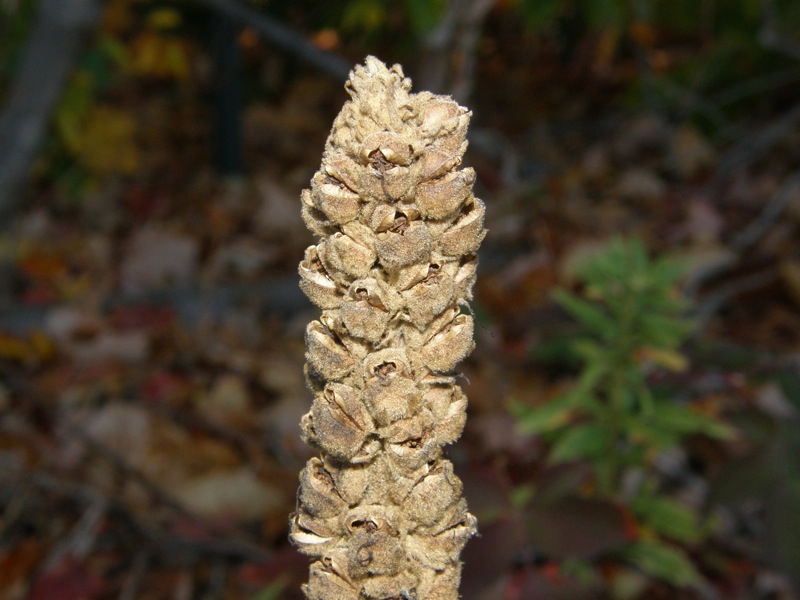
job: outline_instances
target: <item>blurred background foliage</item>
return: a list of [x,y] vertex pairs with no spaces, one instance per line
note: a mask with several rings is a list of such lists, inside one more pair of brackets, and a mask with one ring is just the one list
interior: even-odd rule
[[[478,347],[465,369],[471,417],[463,440],[450,451],[483,534],[467,546],[463,594],[467,599],[606,598],[796,598],[800,565],[800,448],[796,436],[800,406],[800,4],[794,0],[258,0],[218,2],[177,0],[109,0],[51,116],[49,130],[16,214],[0,237],[0,446],[25,473],[0,489],[5,521],[0,526],[0,589],[13,590],[0,598],[295,598],[307,564],[286,543],[286,516],[293,506],[296,472],[310,451],[299,444],[297,421],[309,402],[301,377],[303,325],[315,315],[296,290],[295,266],[310,238],[300,222],[297,197],[318,165],[324,139],[346,95],[335,68],[313,70],[301,44],[354,65],[368,53],[402,65],[416,88],[452,94],[474,111],[467,161],[478,171],[477,193],[487,201],[489,229],[475,301]],[[10,94],[37,19],[38,0],[0,0],[0,106]],[[283,47],[259,30],[253,14],[296,36]],[[255,11],[235,20],[220,7],[234,5]],[[91,521],[110,496],[118,503]],[[35,492],[42,499],[26,508],[23,500]],[[40,514],[59,514],[53,527]]]

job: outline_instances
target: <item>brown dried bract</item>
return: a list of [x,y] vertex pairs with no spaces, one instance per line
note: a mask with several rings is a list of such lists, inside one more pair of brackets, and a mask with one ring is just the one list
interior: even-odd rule
[[364,66],[356,66],[346,86],[351,98],[334,122],[320,168],[302,195],[302,214],[310,230],[320,238],[300,262],[301,289],[323,312],[307,329],[306,378],[315,398],[301,424],[304,440],[322,450],[322,457],[311,459],[300,476],[297,512],[292,515],[290,541],[314,560],[304,592],[308,600],[457,600],[461,567],[459,556],[466,541],[476,533],[476,519],[467,511],[460,482],[441,448],[459,438],[466,418],[466,399],[451,370],[473,350],[473,321],[466,306],[476,276],[476,250],[484,236],[484,204],[473,195],[474,170],[460,168],[470,112],[448,97],[410,92],[411,84],[397,64],[390,69],[374,57],[368,57]]

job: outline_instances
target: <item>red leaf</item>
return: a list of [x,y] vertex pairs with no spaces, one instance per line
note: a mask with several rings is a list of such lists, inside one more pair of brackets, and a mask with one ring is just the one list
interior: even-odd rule
[[36,581],[28,600],[91,600],[100,596],[104,591],[105,586],[102,580],[88,569],[85,564],[79,562],[71,556],[66,556],[60,563]]

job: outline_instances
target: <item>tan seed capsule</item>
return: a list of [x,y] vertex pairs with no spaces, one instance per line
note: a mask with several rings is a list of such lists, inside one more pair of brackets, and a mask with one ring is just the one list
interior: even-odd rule
[[321,173],[317,173],[312,180],[312,196],[316,207],[327,216],[331,222],[340,225],[347,224],[359,216],[361,205],[360,196],[332,178]]
[[470,169],[454,172],[450,172],[436,179],[424,182],[418,185],[416,189],[415,203],[423,217],[427,219],[439,220],[452,217],[461,207],[471,193],[475,177],[474,170]]
[[458,555],[465,544],[475,533],[475,518],[459,506],[458,510],[454,511],[457,521],[448,524],[438,532],[432,535],[424,535],[422,527],[413,534],[407,545],[407,553],[416,560],[435,570],[443,570],[455,562],[452,557]]
[[477,273],[477,257],[473,254],[469,254],[461,258],[458,270],[454,277],[455,295],[463,299],[468,300],[472,300],[472,289],[476,279]]
[[323,162],[323,171],[329,176],[340,182],[349,189],[356,193],[360,192],[360,178],[364,168],[351,158],[342,154],[337,154],[326,158]]
[[335,283],[325,271],[317,255],[317,249],[314,245],[306,249],[305,258],[299,265],[299,273],[301,277],[300,288],[312,302],[322,309],[330,309],[338,307],[344,295],[339,285]]
[[466,421],[467,398],[459,386],[453,385],[447,387],[438,386],[431,389],[423,396],[423,406],[430,410],[433,416],[435,425],[435,435],[439,443],[443,446],[452,443],[460,437]]
[[355,456],[360,456],[363,462],[368,461],[378,448],[378,444],[365,448],[368,436],[375,432],[373,421],[361,399],[357,390],[342,384],[330,383],[321,394],[316,397],[312,409],[313,420],[317,443],[333,457],[354,462]]
[[472,317],[468,315],[459,315],[454,319],[443,329],[434,335],[420,350],[421,357],[431,371],[440,372],[446,372],[451,370],[474,349],[473,331],[474,327]]
[[382,337],[389,322],[395,311],[399,301],[396,293],[383,282],[372,278],[355,281],[350,287],[349,294],[350,301],[342,304],[340,312],[343,324],[351,335],[361,338],[372,343],[378,342]]
[[387,425],[414,413],[421,402],[422,394],[413,380],[402,376],[392,376],[389,383],[379,378],[373,378],[367,383],[366,392],[366,399],[376,423],[380,426]]
[[324,237],[335,233],[336,229],[335,225],[315,204],[310,190],[303,190],[301,197],[302,201],[301,208],[301,216],[306,226],[312,233],[318,237]]
[[380,153],[383,159],[394,165],[408,166],[411,160],[412,150],[409,141],[402,136],[392,132],[386,131],[371,134],[366,137],[362,143],[361,157],[363,161],[368,162],[375,160],[376,152]]
[[407,313],[412,323],[419,329],[426,327],[430,322],[451,304],[455,290],[453,276],[453,272],[459,267],[454,263],[442,263],[432,262],[428,267],[428,271],[426,277],[401,293]]
[[375,251],[341,232],[337,232],[325,240],[318,248],[318,254],[323,264],[328,272],[339,276],[338,280],[356,279],[366,277],[377,257]]
[[382,265],[392,270],[411,264],[428,262],[431,254],[431,239],[427,228],[423,222],[419,221],[408,222],[404,216],[398,216],[396,220],[397,226],[377,235],[376,249]]
[[306,359],[313,369],[327,379],[339,379],[345,376],[354,368],[356,363],[354,358],[337,337],[319,321],[312,321],[306,329],[306,344],[307,348]]
[[403,571],[395,575],[387,576],[370,576],[362,581],[362,598],[373,600],[393,599],[402,600],[416,598],[420,599],[425,598],[429,598],[433,600],[439,600],[438,596],[421,596],[417,591],[418,580],[413,574],[407,571]]
[[351,576],[359,578],[367,576],[396,575],[405,568],[405,554],[399,536],[389,534],[381,530],[372,531],[365,528],[356,532],[348,541],[350,552],[348,568],[348,572]]
[[413,521],[423,526],[432,526],[443,517],[446,510],[461,497],[462,485],[460,481],[454,474],[451,461],[440,459],[425,477],[417,483],[403,503],[406,516]]
[[456,168],[461,164],[461,159],[460,155],[455,155],[435,149],[428,149],[415,164],[415,178],[418,182],[422,182],[439,177]]
[[307,600],[329,600],[333,599],[342,600],[359,600],[362,598],[359,588],[332,571],[321,561],[316,561],[310,567],[309,582],[303,585],[303,592]]
[[329,518],[313,517],[303,511],[299,511],[293,517],[291,521],[290,541],[296,546],[300,552],[309,556],[320,557],[331,550],[338,542],[343,533],[337,517]]
[[302,505],[310,514],[324,518],[328,518],[340,515],[347,505],[337,492],[330,472],[326,470],[320,458],[311,458],[301,472],[299,498]]
[[418,598],[429,598],[439,600],[459,600],[458,587],[458,583],[460,579],[462,566],[459,562],[455,564],[451,564],[441,570],[425,569],[416,589]]
[[472,253],[476,251],[486,233],[483,227],[485,209],[484,204],[476,197],[471,204],[466,205],[461,215],[454,225],[447,229],[442,235],[438,242],[440,252],[447,256],[459,256]]

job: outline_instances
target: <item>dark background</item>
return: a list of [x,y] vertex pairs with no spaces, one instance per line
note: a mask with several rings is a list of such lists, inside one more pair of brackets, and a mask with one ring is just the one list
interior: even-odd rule
[[[312,399],[303,382],[303,330],[318,313],[297,289],[296,265],[313,239],[300,220],[299,195],[317,168],[330,126],[345,99],[346,71],[369,54],[403,66],[415,89],[451,94],[473,111],[466,162],[477,171],[476,194],[487,204],[487,227],[475,300],[477,349],[462,367],[471,407],[464,437],[449,451],[481,530],[466,548],[462,594],[465,599],[604,598],[795,598],[800,570],[800,453],[797,444],[800,366],[800,4],[776,0],[473,0],[384,2],[111,0],[107,2],[8,0],[0,1],[0,517],[0,599],[297,599],[308,564],[285,540],[300,468],[313,451],[300,443],[298,422]],[[509,405],[539,406],[570,385],[580,371],[563,348],[576,323],[551,299],[557,287],[581,292],[572,265],[619,236],[640,239],[652,255],[682,257],[690,267],[676,292],[687,296],[695,328],[681,352],[688,366],[678,373],[656,368],[647,377],[671,388],[673,398],[736,428],[737,436],[725,441],[690,435],[670,453],[677,475],[654,460],[640,465],[660,478],[661,490],[709,527],[699,541],[670,541],[702,575],[701,585],[681,586],[615,554],[620,544],[659,536],[631,517],[624,498],[597,500],[587,464],[550,465],[544,439],[520,433]]]

